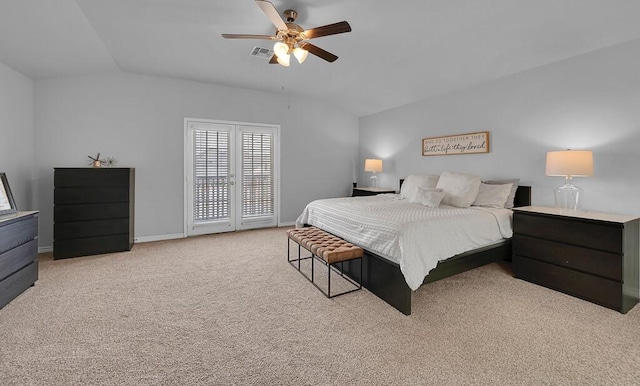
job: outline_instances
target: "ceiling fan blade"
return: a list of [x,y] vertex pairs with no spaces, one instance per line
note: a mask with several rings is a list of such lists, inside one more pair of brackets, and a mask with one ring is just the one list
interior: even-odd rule
[[262,10],[267,16],[275,27],[281,31],[285,31],[289,29],[286,24],[275,7],[270,1],[262,0],[255,0],[256,3]]
[[348,22],[343,21],[336,23],[332,24],[314,28],[304,31],[302,35],[303,35],[305,39],[311,39],[330,35],[343,33],[350,32],[351,28]]
[[339,58],[335,55],[316,46],[307,42],[303,42],[299,44],[300,48],[306,50],[310,53],[315,55],[329,62],[333,62]]
[[276,36],[264,35],[242,34],[222,34],[223,37],[229,39],[259,39],[272,40],[276,40]]
[[277,58],[278,59],[276,55],[274,54],[271,58],[269,62],[269,64],[278,64]]

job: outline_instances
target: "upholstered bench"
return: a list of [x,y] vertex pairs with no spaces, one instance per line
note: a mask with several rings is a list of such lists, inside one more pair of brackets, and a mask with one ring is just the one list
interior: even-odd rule
[[[287,251],[288,262],[295,267],[297,262],[297,269],[304,276],[326,296],[330,298],[352,292],[362,288],[362,261],[360,261],[360,281],[358,282],[343,274],[342,264],[346,261],[357,259],[361,259],[364,253],[363,249],[318,228],[314,227],[306,227],[288,230]],[[331,293],[331,273],[332,269],[336,272],[345,280],[351,283],[356,288],[333,295]],[[323,263],[327,268],[327,290],[326,292],[315,283],[314,262],[316,259]],[[311,258],[311,277],[304,274],[301,269],[301,261]],[[292,259],[290,251],[291,240],[298,245],[298,257]],[[311,253],[311,256],[301,257],[301,248],[305,249]],[[342,265],[340,271],[334,266],[339,263]]]

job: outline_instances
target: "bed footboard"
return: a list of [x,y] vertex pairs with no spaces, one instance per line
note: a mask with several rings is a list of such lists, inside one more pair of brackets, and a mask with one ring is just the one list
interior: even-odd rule
[[[362,280],[362,285],[374,294],[404,314],[411,315],[411,290],[408,286],[398,264],[395,263],[365,250],[364,256],[358,261],[350,261],[345,263],[344,268],[344,272],[351,277],[357,280]],[[363,264],[362,271],[363,278],[360,278],[360,264]]]
[[[411,301],[412,291],[408,286],[398,264],[365,250],[364,257],[359,261],[346,262],[343,269],[346,274],[357,280],[362,280],[362,285],[374,294],[407,316],[411,314]],[[461,254],[440,262],[429,274],[424,280],[423,284],[431,283],[490,263],[508,259],[511,255],[511,239],[504,242]],[[362,271],[362,278],[360,278],[360,264],[363,264]]]

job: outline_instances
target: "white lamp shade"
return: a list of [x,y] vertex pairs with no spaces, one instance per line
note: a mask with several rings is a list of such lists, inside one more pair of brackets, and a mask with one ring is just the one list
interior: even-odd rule
[[283,66],[288,67],[290,64],[290,56],[288,55],[284,55],[282,56],[278,56],[277,59],[278,63],[282,65]]
[[547,153],[546,164],[546,176],[556,176],[587,177],[593,175],[593,158],[592,151],[585,151],[568,150],[564,151],[552,151]]
[[293,51],[293,53],[296,58],[301,65],[306,59],[308,55],[308,51],[303,49],[299,47],[296,47]]
[[276,42],[274,45],[274,52],[278,58],[281,58],[285,56],[288,56],[289,50],[289,46],[286,44],[282,42]]
[[366,159],[365,162],[365,172],[382,172],[382,160],[378,159]]

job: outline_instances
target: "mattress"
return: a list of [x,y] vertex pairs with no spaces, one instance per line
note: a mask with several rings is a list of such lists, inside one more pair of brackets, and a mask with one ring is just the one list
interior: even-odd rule
[[374,196],[339,198],[317,200],[308,204],[296,222],[296,226],[311,225],[320,228],[391,261],[398,263],[408,285],[413,290],[417,289],[431,270],[441,261],[461,253],[494,244],[512,237],[512,211],[508,209],[500,209],[479,207],[459,208],[443,205],[438,208],[429,208],[416,203],[412,203],[396,194],[383,194]]

